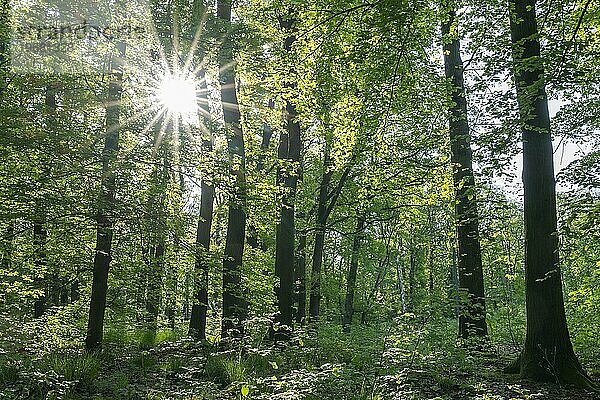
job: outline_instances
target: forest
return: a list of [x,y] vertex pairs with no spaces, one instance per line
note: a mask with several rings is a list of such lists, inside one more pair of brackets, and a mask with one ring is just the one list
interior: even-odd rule
[[0,399],[95,400],[342,399],[459,400],[600,399],[600,0],[0,0]]

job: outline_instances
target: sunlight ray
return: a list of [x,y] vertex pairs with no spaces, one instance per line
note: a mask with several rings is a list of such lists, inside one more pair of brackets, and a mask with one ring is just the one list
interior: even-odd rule
[[148,133],[152,128],[156,126],[156,123],[169,111],[165,108],[167,107],[162,107],[159,111],[146,125],[142,130],[140,134],[140,136],[142,136]]
[[[205,9],[199,22],[192,41],[186,60],[185,60],[183,69],[187,71],[191,67],[195,54],[200,42],[200,40],[205,29],[205,25],[208,17],[208,13]],[[203,56],[199,61],[199,65],[204,65]]]
[[156,106],[151,108],[144,108],[139,111],[137,111],[133,114],[125,119],[121,119],[118,124],[115,124],[107,128],[107,132],[110,133],[115,132],[115,131],[124,127],[128,124],[141,118],[147,115],[149,115],[156,111]]
[[155,156],[164,139],[166,135],[168,126],[172,119],[173,118],[172,113],[168,112],[167,112],[165,117],[162,122],[160,126],[160,128],[155,137],[155,142],[153,148],[153,156]]
[[231,103],[227,102],[222,102],[222,105],[224,109],[230,110],[239,111],[239,108],[240,109],[238,104]]

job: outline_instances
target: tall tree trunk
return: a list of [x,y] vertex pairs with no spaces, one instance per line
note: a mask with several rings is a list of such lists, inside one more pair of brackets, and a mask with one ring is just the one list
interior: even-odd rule
[[169,156],[168,143],[158,143],[160,156],[162,159],[162,166],[156,165],[153,174],[150,190],[151,191],[147,205],[148,209],[147,213],[150,218],[148,222],[148,234],[150,238],[148,250],[147,267],[147,287],[145,309],[146,307],[146,328],[151,336],[156,332],[159,312],[162,299],[163,279],[165,263],[166,241],[167,209],[167,192],[170,179],[169,168]]
[[[223,303],[222,336],[239,335],[243,334],[243,322],[246,318],[248,305],[243,296],[244,292],[242,285],[242,263],[245,237],[246,217],[245,210],[246,196],[244,139],[241,124],[241,118],[236,90],[236,76],[230,35],[228,33],[220,49],[219,61],[220,67],[221,99],[223,106],[224,121],[227,133],[230,164],[230,172],[235,180],[229,202],[227,230],[223,268]],[[224,21],[227,27],[231,22],[231,0],[217,0],[217,17]]]
[[[299,173],[299,167],[301,143],[301,134],[295,105],[288,99],[286,103],[286,121],[285,128],[287,135],[282,135],[280,158],[285,160],[286,164],[282,171],[280,171],[284,189],[279,224],[276,237],[276,251],[275,268],[276,274],[279,278],[278,299],[279,318],[278,322],[290,328],[293,326],[293,300],[294,278],[295,246],[295,198]],[[284,49],[288,54],[292,54],[292,46],[295,40],[295,26],[296,22],[293,17],[280,18],[280,26],[288,35],[284,41]],[[284,86],[289,89],[295,89],[295,84],[287,81]],[[290,70],[290,74],[293,80],[294,71]]]
[[[300,324],[304,324],[306,313],[306,241],[307,237],[306,232],[303,230],[299,232],[299,237],[297,251],[295,273],[296,291],[297,303],[298,305],[296,313],[296,322]],[[302,218],[300,214],[298,218]]]
[[457,320],[460,318],[460,297],[458,276],[457,257],[456,252],[456,248],[452,248],[451,273],[451,296],[454,303],[455,316]]
[[359,253],[361,240],[363,233],[365,221],[364,216],[360,215],[357,218],[357,223],[356,230],[353,241],[351,259],[347,279],[347,288],[346,292],[344,313],[343,320],[343,328],[344,332],[350,332],[354,310],[353,305],[357,274],[358,267]]
[[409,255],[409,292],[408,311],[413,313],[415,306],[415,292],[416,270],[416,258],[413,239],[411,238],[410,242]]
[[[195,293],[195,303],[192,308],[189,329],[189,335],[198,340],[204,340],[206,337],[206,330],[208,303],[208,291],[210,255],[210,235],[213,215],[214,193],[215,195],[213,183],[203,178],[201,185],[201,196],[200,215],[197,228],[196,237],[195,270],[196,268]],[[212,143],[209,142],[208,146],[212,151]]]
[[[46,122],[48,134],[55,138],[57,133],[57,122],[56,118],[57,102],[57,84],[51,83],[46,88],[45,100],[46,116]],[[62,283],[60,280],[57,269],[54,267],[49,277],[49,281],[47,284],[47,296],[46,300],[50,300],[51,306],[56,306],[60,304],[60,294]],[[48,163],[46,175],[50,175],[52,167],[50,162]],[[46,219],[45,215],[41,218]]]
[[[269,149],[271,139],[273,135],[273,131],[270,125],[265,122],[264,121],[262,129],[262,138],[260,148],[261,152],[256,167],[256,171],[259,175],[264,169],[264,162],[267,150]],[[265,252],[267,248],[265,243],[259,239],[258,230],[254,223],[249,223],[248,228],[247,241],[248,245],[254,249],[259,249]],[[268,100],[268,109],[275,109],[275,104],[273,100]]]
[[102,158],[102,175],[97,214],[97,230],[96,247],[93,270],[93,278],[87,332],[85,343],[88,351],[99,349],[102,343],[104,318],[106,303],[106,297],[108,285],[108,275],[111,258],[112,239],[114,222],[113,215],[115,204],[115,182],[114,165],[117,156],[119,145],[120,102],[122,93],[122,58],[125,54],[125,43],[118,44],[119,55],[113,58],[111,65],[112,76],[109,84],[106,114],[106,133]]
[[148,279],[148,284],[146,302],[146,312],[147,318],[146,323],[146,328],[150,332],[156,332],[159,312],[162,298],[162,288],[164,267],[165,241],[163,234],[159,233],[156,244],[151,248]]
[[206,333],[208,302],[210,251],[210,237],[212,225],[215,190],[212,180],[213,168],[213,144],[212,121],[210,121],[210,112],[208,98],[208,88],[205,71],[201,70],[198,77],[200,84],[200,97],[198,103],[200,111],[200,124],[205,132],[202,146],[204,155],[210,160],[209,167],[204,170],[204,175],[201,182],[201,196],[200,213],[196,233],[194,296],[194,302],[192,309],[189,326],[189,335],[198,340],[206,340]]
[[44,314],[46,306],[47,296],[47,287],[45,275],[46,271],[45,271],[47,262],[46,251],[47,233],[45,227],[45,216],[37,218],[34,222],[33,231],[34,260],[35,272],[34,281],[38,290],[42,291],[36,298],[34,302],[34,317],[39,318]]
[[442,26],[442,31],[444,43],[444,52],[445,74],[451,85],[451,103],[449,109],[449,128],[451,151],[451,159],[453,166],[453,179],[456,199],[455,205],[456,230],[458,249],[458,269],[460,290],[464,297],[465,305],[461,310],[459,321],[459,337],[466,338],[471,336],[482,337],[487,336],[487,331],[483,273],[479,235],[479,217],[477,208],[476,189],[472,165],[472,152],[470,144],[470,135],[467,117],[467,104],[464,86],[463,65],[460,52],[460,42],[456,34],[456,11],[452,8],[448,12]]
[[593,385],[582,368],[573,350],[566,321],[559,262],[555,184],[553,164],[553,150],[550,129],[550,120],[544,82],[544,66],[541,58],[536,16],[536,0],[511,0],[509,5],[511,34],[513,49],[514,72],[523,138],[523,166],[525,245],[525,271],[527,326],[525,346],[514,368],[521,376],[539,381],[557,381],[589,387]]
[[428,254],[428,267],[429,293],[429,297],[430,307],[433,303],[434,287],[434,252],[433,243],[429,243]]
[[[34,316],[37,318],[42,316],[48,306],[49,299],[54,304],[58,304],[54,295],[56,290],[59,285],[58,278],[55,272],[46,277],[47,260],[46,247],[47,240],[46,219],[47,212],[44,205],[41,200],[37,200],[34,224],[34,232],[33,237],[35,258],[34,262],[37,272],[35,277],[36,285],[43,293],[34,301]],[[44,109],[47,129],[47,133],[53,137],[56,130],[56,120],[55,115],[57,107],[56,89],[56,85],[52,83],[46,86],[45,94]],[[51,173],[51,163],[45,159],[43,167],[46,177]]]
[[327,201],[331,179],[333,172],[331,168],[331,161],[328,146],[325,150],[322,179],[320,184],[316,220],[315,240],[312,258],[311,280],[309,308],[309,322],[314,323],[318,322],[320,307],[320,301],[321,295],[320,291],[321,277],[321,269],[323,261],[323,257],[327,214]]
[[[406,313],[406,303],[405,288],[404,279],[405,271],[402,254],[398,252],[396,259],[397,286],[400,295],[401,305],[402,314]],[[400,247],[400,252],[402,251],[402,238],[400,238],[399,249]]]
[[[178,268],[180,264],[180,252],[183,242],[181,238],[184,234],[184,229],[185,221],[180,216],[176,214],[176,227],[174,231],[173,244],[174,249],[172,259],[167,266],[166,272],[165,297],[166,304],[165,311],[170,330],[175,330],[176,318],[177,294],[179,289]],[[183,173],[183,168],[181,165],[176,172],[174,172],[171,179],[179,181],[177,196],[178,199],[175,205],[176,209],[182,209],[184,205],[185,185],[185,181]],[[180,153],[176,151],[177,163],[181,163]]]

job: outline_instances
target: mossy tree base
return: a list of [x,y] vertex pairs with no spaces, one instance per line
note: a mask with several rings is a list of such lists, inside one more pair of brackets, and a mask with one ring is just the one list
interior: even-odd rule
[[524,379],[529,379],[538,382],[548,382],[573,385],[580,388],[596,391],[600,391],[600,385],[593,381],[583,369],[576,357],[574,353],[568,354],[556,354],[553,358],[546,357],[542,351],[530,351],[524,350],[514,361],[504,368],[503,372],[509,374],[517,374]]

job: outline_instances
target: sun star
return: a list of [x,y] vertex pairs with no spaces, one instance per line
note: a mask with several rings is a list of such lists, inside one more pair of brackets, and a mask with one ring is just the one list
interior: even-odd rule
[[180,116],[186,119],[190,119],[197,111],[196,82],[182,75],[166,75],[159,83],[156,91],[156,95],[162,106],[173,116]]

